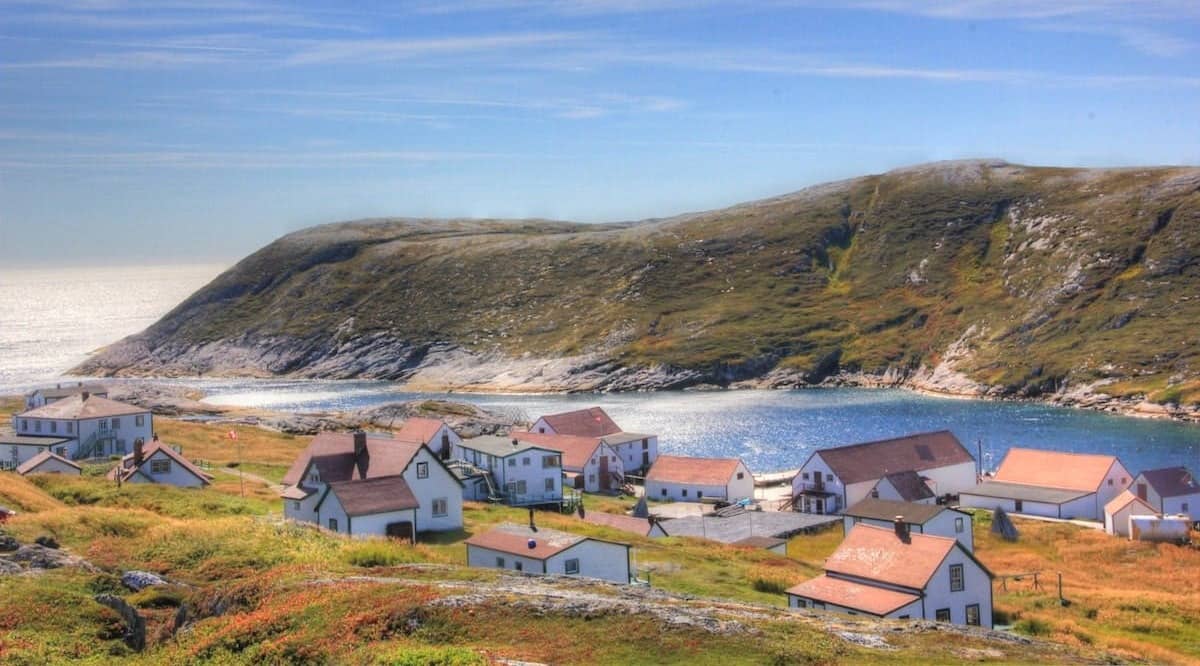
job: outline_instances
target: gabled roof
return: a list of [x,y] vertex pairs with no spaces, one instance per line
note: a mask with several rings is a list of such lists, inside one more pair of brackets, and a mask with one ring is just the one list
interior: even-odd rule
[[612,420],[601,407],[592,407],[585,409],[542,416],[540,420],[544,420],[557,434],[591,437],[598,437],[621,432],[621,428]]
[[1192,474],[1183,466],[1142,471],[1140,475],[1155,491],[1160,497],[1173,497],[1189,495],[1200,493],[1200,484]]
[[950,552],[959,546],[956,539],[910,532],[908,542],[902,541],[893,529],[859,524],[854,526],[834,553],[826,560],[825,568],[827,572],[919,590],[923,589]]
[[417,417],[407,418],[395,435],[396,439],[419,442],[428,445],[445,423],[441,420]]
[[610,445],[615,446],[631,442],[639,442],[644,439],[648,439],[655,436],[647,434],[626,432],[622,431],[617,433],[607,434],[601,437],[604,442]]
[[[143,458],[141,466],[134,466],[133,462],[135,454],[131,453],[123,457],[118,466],[113,468],[107,475],[108,479],[116,480],[119,475],[122,481],[126,481],[139,474],[144,474],[141,470],[156,453],[161,453],[174,461],[181,467],[202,481],[205,485],[209,484],[213,477],[200,469],[172,448],[160,442],[152,442],[143,447]],[[146,477],[154,480],[151,476]]]
[[878,479],[890,473],[908,471],[919,471],[975,461],[951,431],[944,430],[935,432],[913,434],[895,438],[818,450],[813,455],[819,455],[843,483],[849,484]]
[[663,455],[656,459],[645,478],[646,482],[653,481],[663,483],[682,483],[699,485],[726,486],[738,469],[741,461],[735,458],[705,458]]
[[108,391],[106,385],[95,383],[76,383],[78,384],[64,386],[60,385],[50,388],[41,388],[34,390],[31,394],[40,394],[46,398],[61,398],[86,391],[90,393],[107,395]]
[[995,481],[1070,490],[1094,492],[1102,485],[1108,472],[1118,461],[1115,456],[1098,454],[1085,454],[1022,448],[1009,448],[994,476]]
[[874,498],[867,498],[846,509],[842,514],[846,516],[878,520],[894,521],[897,516],[902,516],[904,521],[909,524],[923,525],[943,512],[953,510],[943,506],[896,501]]
[[562,466],[564,470],[573,471],[581,471],[601,444],[600,438],[569,435],[557,435],[546,433],[536,433],[521,431],[512,431],[510,437],[562,453]]
[[926,482],[917,472],[910,470],[888,474],[883,477],[893,486],[904,501],[914,502],[935,497],[935,495]]
[[858,610],[874,615],[882,617],[920,599],[918,595],[831,577],[823,574],[786,590],[788,594],[803,597],[821,602]]
[[1136,496],[1134,493],[1127,489],[1120,493],[1107,503],[1104,508],[1104,513],[1114,515],[1121,511],[1131,504],[1136,504],[1145,509],[1147,513],[1155,514],[1156,510],[1150,504]]
[[605,526],[646,537],[653,526],[648,519],[624,515],[613,514],[593,511],[585,512],[583,520],[592,524]]
[[148,414],[151,410],[93,395],[84,400],[82,394],[75,394],[34,409],[21,413],[18,417],[72,420],[143,414]]
[[[465,541],[468,545],[511,554],[517,556],[540,560],[544,560],[588,539],[588,537],[568,533],[546,528],[539,528],[535,533],[528,526],[505,523],[497,526],[489,531],[474,535]],[[534,542],[534,548],[528,547],[531,538]]]
[[981,482],[972,488],[961,490],[960,495],[968,495],[1054,504],[1059,505],[1094,494],[1097,491],[1074,490],[1004,482],[988,479]]
[[558,453],[558,451],[547,448],[543,446],[514,436],[506,437],[491,435],[483,435],[463,440],[461,447],[482,452],[497,457],[503,458],[507,456],[532,450],[541,450],[550,453]]
[[49,436],[27,435],[18,435],[10,431],[0,432],[0,445],[13,445],[28,446],[51,447],[70,442],[74,439],[69,437]]
[[43,464],[52,460],[65,464],[77,470],[82,470],[81,466],[72,461],[53,453],[48,449],[42,451],[26,461],[16,468],[16,472],[21,475],[25,475],[34,471]]
[[299,483],[311,463],[316,465],[322,481],[329,483],[334,482],[369,479],[402,474],[423,444],[418,442],[382,437],[366,437],[366,455],[360,460],[355,460],[353,433],[323,432],[313,438],[308,447],[301,453],[283,478],[283,485],[290,486]]
[[402,476],[390,476],[363,480],[332,482],[328,484],[329,491],[336,496],[346,514],[351,517],[377,514],[418,508],[420,505],[410,487]]

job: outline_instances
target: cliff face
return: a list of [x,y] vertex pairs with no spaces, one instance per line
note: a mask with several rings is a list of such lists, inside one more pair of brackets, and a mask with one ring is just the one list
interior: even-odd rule
[[789,195],[716,211],[630,224],[594,225],[532,221],[385,219],[326,225],[287,235],[241,261],[144,332],[112,345],[74,371],[102,375],[232,375],[399,379],[418,387],[529,390],[645,389],[742,382],[773,386],[838,381],[903,384],[967,394],[1037,395],[1105,384],[1113,393],[1139,391],[1187,401],[1196,385],[1200,303],[1200,168],[1088,170],[1027,167],[975,161],[928,165],[814,187]]

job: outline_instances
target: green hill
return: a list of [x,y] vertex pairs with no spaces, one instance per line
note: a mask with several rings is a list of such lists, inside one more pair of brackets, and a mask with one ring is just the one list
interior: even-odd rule
[[382,219],[326,225],[287,235],[249,256],[146,330],[99,353],[75,371],[108,375],[273,375],[407,379],[414,387],[555,390],[667,388],[748,381],[771,387],[833,381],[900,383],[954,393],[1033,396],[1097,385],[1112,393],[1145,392],[1161,402],[1193,402],[1199,396],[1194,332],[1200,313],[1200,168],[1064,169],[974,161],[931,164],[814,187],[788,195],[710,212],[633,223],[593,225],[537,221]]

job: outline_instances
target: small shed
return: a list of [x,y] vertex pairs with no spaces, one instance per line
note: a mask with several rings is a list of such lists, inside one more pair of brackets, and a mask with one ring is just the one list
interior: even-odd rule
[[1118,495],[1104,506],[1104,522],[1105,530],[1108,534],[1116,536],[1130,536],[1130,515],[1156,514],[1155,508],[1127,489]]
[[81,474],[82,468],[77,464],[47,449],[18,466],[15,471],[22,476],[39,473],[54,473],[77,476]]

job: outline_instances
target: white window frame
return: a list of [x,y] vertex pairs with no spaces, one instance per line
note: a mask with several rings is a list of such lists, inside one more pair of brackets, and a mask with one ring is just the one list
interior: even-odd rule
[[418,462],[416,468],[416,474],[418,479],[423,479],[428,478],[429,474],[428,467],[428,462]]
[[580,562],[578,558],[571,558],[564,561],[564,573],[567,575],[579,575],[580,571]]
[[965,572],[963,564],[951,564],[948,571],[950,584],[950,592],[960,592],[965,590]]
[[150,473],[153,475],[165,475],[171,473],[171,461],[169,458],[161,457],[155,457],[149,461],[150,463]]
[[447,498],[436,498],[432,500],[431,512],[434,517],[443,517],[448,515],[448,503]]

